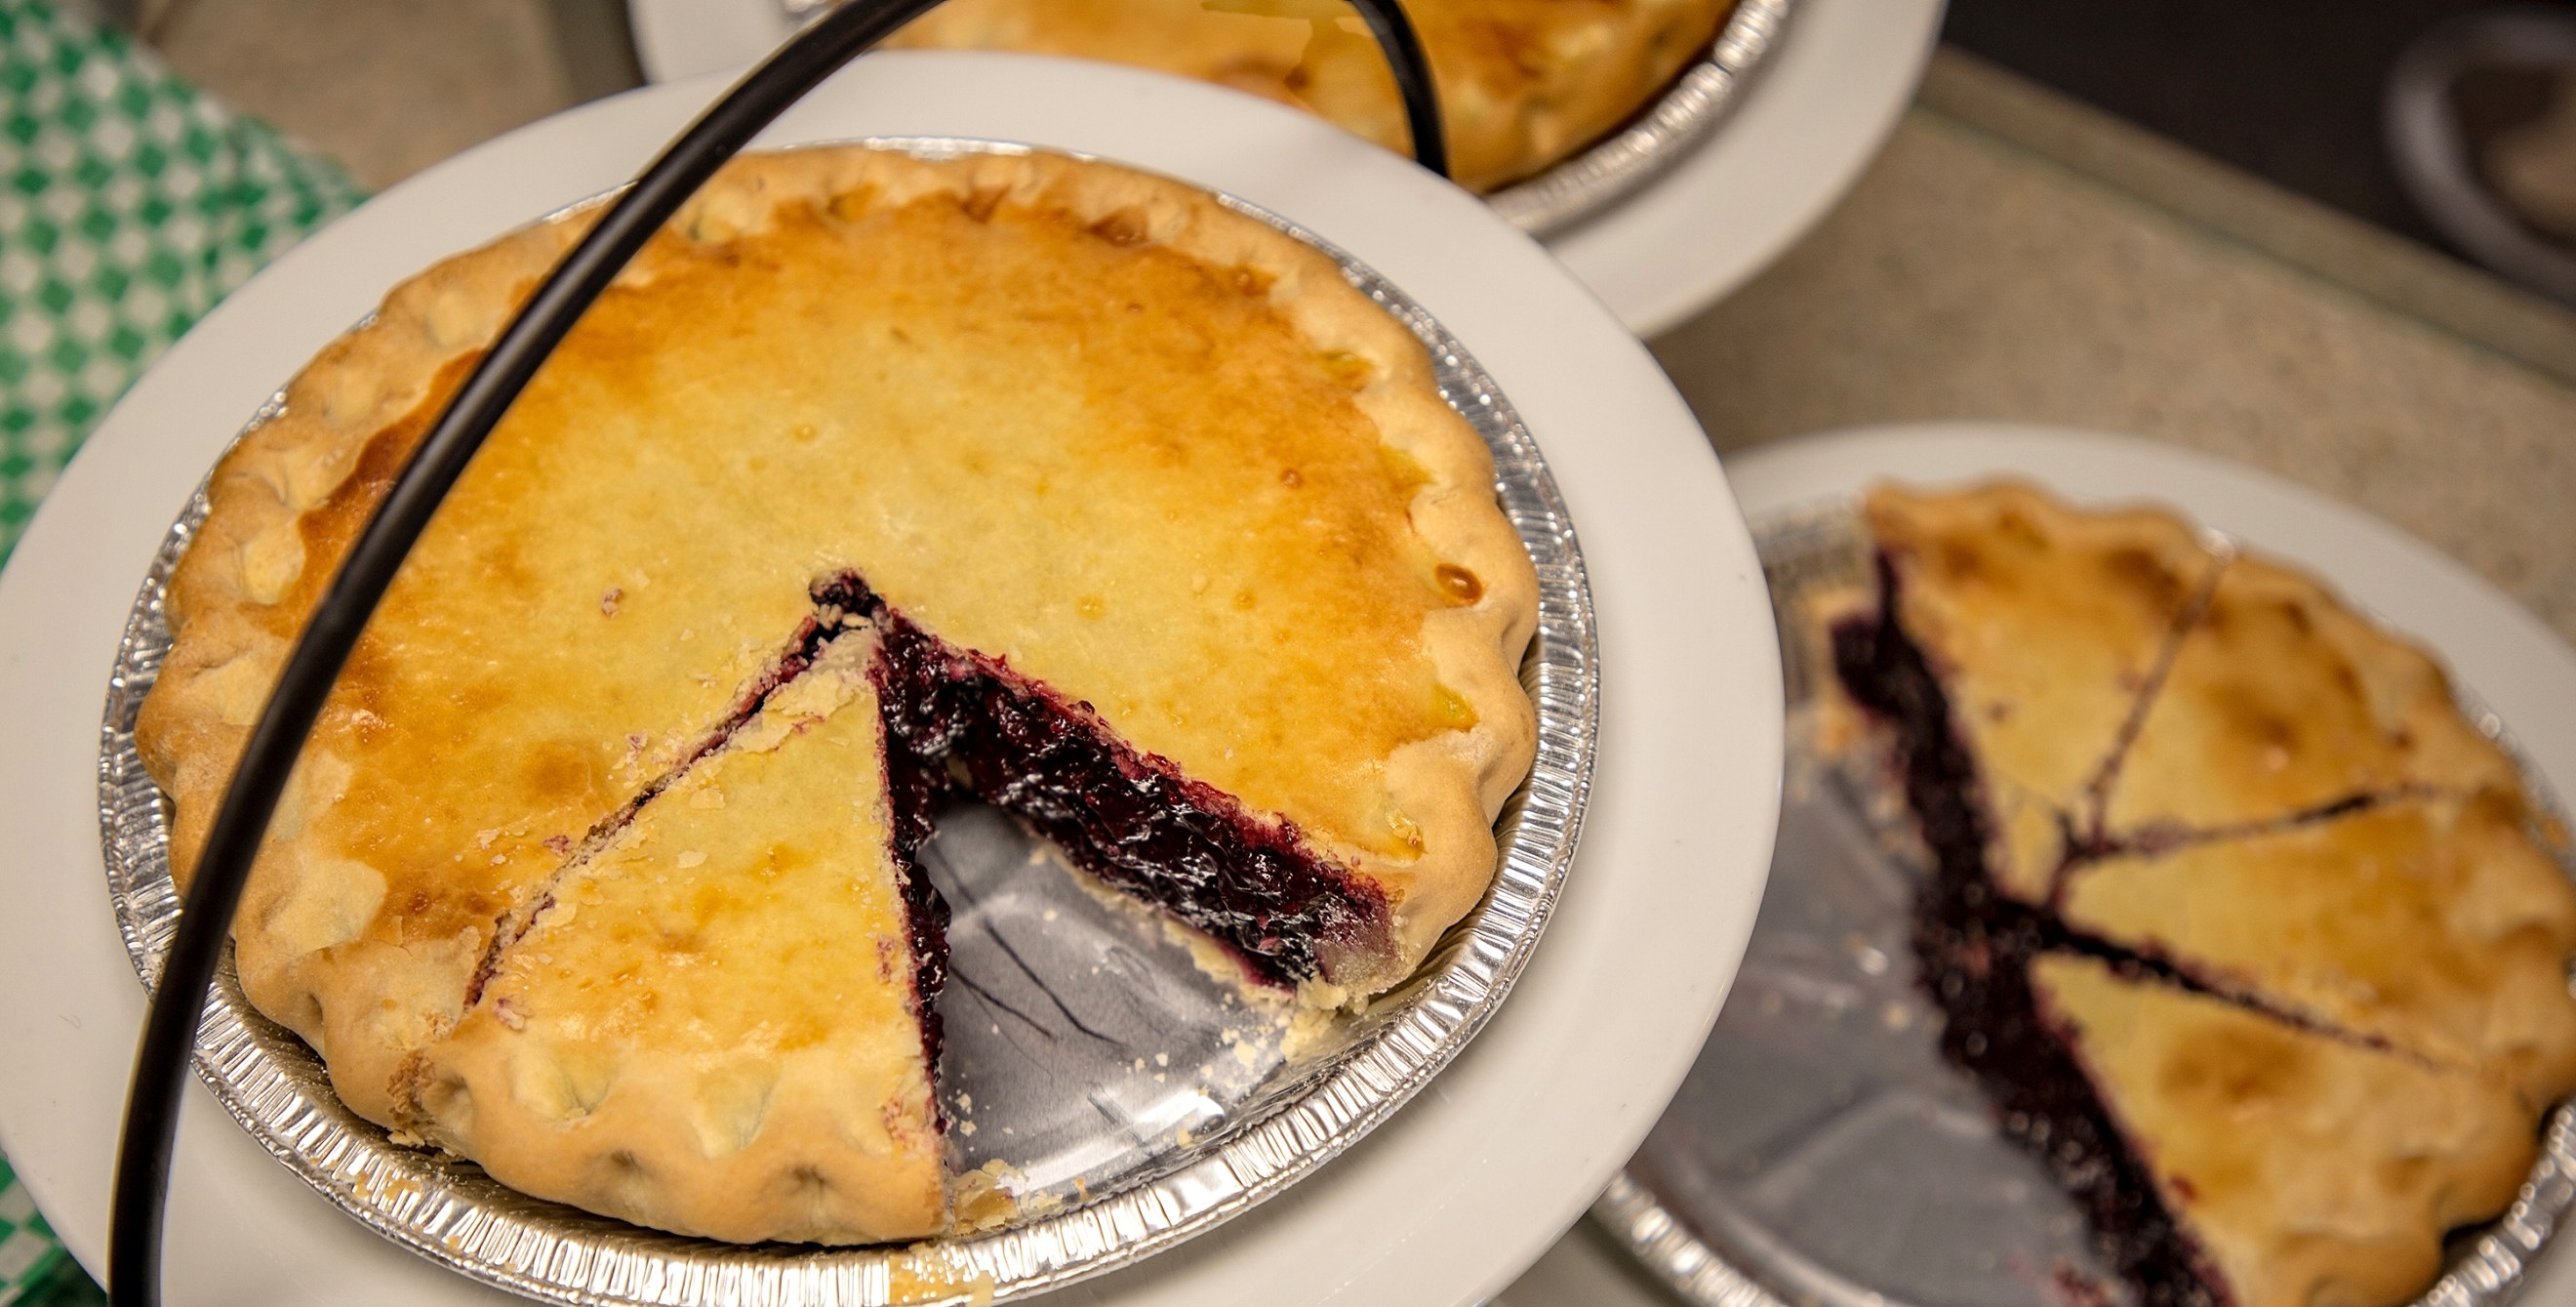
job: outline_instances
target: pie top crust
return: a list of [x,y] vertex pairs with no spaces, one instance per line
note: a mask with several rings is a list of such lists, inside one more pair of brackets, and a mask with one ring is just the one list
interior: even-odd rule
[[1901,623],[1942,677],[1956,728],[1976,759],[1994,820],[1989,865],[2010,886],[2041,883],[2065,855],[2069,838],[2091,826],[2105,785],[2104,760],[2112,756],[2169,641],[2218,562],[2182,523],[2155,512],[2082,514],[2027,486],[2004,483],[1961,494],[1917,493],[1886,487],[1868,496],[1863,515],[1893,573]]
[[2068,878],[2061,911],[2069,925],[2145,953],[2188,961],[2208,984],[2254,995],[2304,1018],[2384,1043],[2447,1067],[2475,1070],[2511,1087],[2536,1111],[2576,1090],[2576,1002],[2569,997],[2565,960],[2576,951],[2576,886],[2524,833],[2524,814],[2502,795],[2486,792],[2467,797],[2411,798],[2377,805],[2344,818],[2237,838],[2193,842],[2159,853],[2124,854],[2081,867]]
[[2226,567],[2121,764],[2119,787],[2106,817],[2111,829],[2136,832],[2164,828],[2206,829],[2266,822],[2359,796],[2411,790],[2460,794],[2489,790],[2519,795],[2520,781],[2511,761],[2462,717],[2440,665],[2421,650],[2374,627],[2310,577],[2256,558],[2239,558]]
[[[1040,154],[975,154],[942,161],[836,146],[742,157],[720,174],[629,267],[541,371],[443,505],[358,645],[291,782],[235,922],[238,968],[251,1001],[322,1051],[343,1100],[371,1120],[421,1129],[421,1052],[460,1027],[479,977],[592,838],[711,745],[812,610],[816,580],[852,570],[914,622],[1082,705],[1134,747],[1235,798],[1384,896],[1387,938],[1328,977],[1322,998],[1392,985],[1478,900],[1494,869],[1493,820],[1532,758],[1535,713],[1515,674],[1537,616],[1534,569],[1495,503],[1489,453],[1440,396],[1421,346],[1318,252],[1187,187],[1122,169]],[[171,865],[184,885],[236,756],[298,628],[399,465],[477,356],[596,210],[531,226],[414,277],[289,384],[282,412],[240,440],[209,480],[209,514],[168,589],[174,644],[138,725],[138,748],[175,805]]]
[[[1941,492],[1876,488],[1864,505],[1896,622],[1937,680],[1987,848],[1980,874],[2004,900],[1976,922],[1938,924],[1967,968],[1995,966],[1977,931],[2004,931],[2033,953],[2029,984],[2158,1185],[2243,1306],[2400,1303],[2434,1277],[2444,1231],[2502,1210],[2532,1162],[2540,1115],[2576,1088],[2576,1003],[2566,977],[2576,946],[2576,883],[2536,840],[2537,823],[2514,763],[2462,715],[2434,658],[2360,616],[2316,580],[2265,560],[2204,548],[2187,525],[2163,513],[2077,511],[2019,483]],[[1840,597],[1823,604],[1822,623],[1848,626],[1857,603]],[[1854,706],[1828,694],[1828,718]]]
[[[1493,190],[1560,161],[1629,119],[1709,49],[1733,0],[1414,0],[1405,7],[1424,45],[1439,91],[1455,177],[1471,190]],[[1347,5],[1329,0],[952,0],[891,37],[888,47],[1015,50],[1122,62],[1210,81],[1304,108],[1389,149],[1406,150],[1409,140],[1403,105],[1379,49]]]
[[691,767],[602,849],[551,882],[545,907],[503,955],[458,1026],[423,1049],[412,1087],[418,1132],[518,1189],[649,1225],[738,1241],[773,1239],[832,1242],[936,1233],[946,1212],[942,1146],[914,1001],[914,964],[883,800],[868,784],[881,744],[864,635],[852,635],[713,755]]
[[2125,980],[2100,961],[2059,955],[2041,958],[2032,969],[2045,1011],[2064,1027],[2112,1112],[2134,1136],[2153,1141],[2146,1162],[2168,1207],[2185,1214],[2241,1307],[2311,1307],[2404,1302],[2440,1272],[2442,1233],[2505,1208],[2526,1178],[2533,1151],[2530,1117],[2511,1093],[2491,1082],[2259,1017],[2230,1004],[2153,983]]

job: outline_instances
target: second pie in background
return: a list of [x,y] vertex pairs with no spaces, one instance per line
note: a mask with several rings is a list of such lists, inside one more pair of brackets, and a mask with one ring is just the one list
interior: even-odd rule
[[[1531,176],[1601,138],[1642,110],[1692,63],[1706,56],[1735,0],[1416,0],[1405,7],[1422,40],[1440,95],[1455,178],[1471,190],[1490,191]],[[1408,150],[1404,108],[1382,55],[1351,7],[1336,0],[952,0],[887,40],[887,48],[1007,50],[1119,62],[1206,80],[1308,110],[1389,149]]]

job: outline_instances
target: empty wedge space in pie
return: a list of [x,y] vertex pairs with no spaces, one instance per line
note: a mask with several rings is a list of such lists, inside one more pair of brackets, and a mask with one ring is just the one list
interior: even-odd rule
[[[717,176],[619,278],[541,371],[441,508],[352,655],[264,843],[233,934],[244,993],[322,1054],[341,1100],[400,1139],[448,1149],[525,1192],[663,1229],[740,1241],[881,1242],[950,1229],[953,1191],[935,1098],[945,910],[914,860],[943,801],[973,795],[1014,813],[1085,871],[1212,939],[1250,984],[1328,1009],[1395,985],[1480,898],[1495,871],[1495,816],[1531,766],[1535,713],[1516,676],[1537,615],[1535,570],[1497,503],[1487,447],[1441,397],[1421,345],[1317,251],[1180,183],[1042,153],[908,154],[833,146],[742,157]],[[395,289],[372,320],[327,347],[214,471],[206,519],[168,588],[174,644],[138,727],[138,748],[173,801],[172,871],[185,884],[241,743],[316,598],[401,462],[512,312],[597,212],[586,207],[455,257]]]
[[2438,663],[2298,571],[2217,544],[2161,511],[2083,511],[2016,483],[1945,492],[1873,490],[1863,512],[1876,553],[1876,592],[1824,614],[1848,738],[1892,767],[1932,867],[1917,896],[1913,936],[1924,986],[1944,1017],[1941,1051],[1986,1092],[2007,1132],[2043,1160],[2091,1220],[2097,1244],[2145,1304],[2382,1307],[2415,1298],[2440,1274],[2445,1233],[2501,1214],[2533,1169],[2543,1116],[2576,1086],[2576,1008],[2567,973],[2576,944],[2576,887],[2538,836],[2546,827],[2512,760],[2461,714]]

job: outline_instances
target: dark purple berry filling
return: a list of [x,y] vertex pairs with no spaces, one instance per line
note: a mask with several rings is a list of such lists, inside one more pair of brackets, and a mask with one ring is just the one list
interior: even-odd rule
[[852,575],[817,587],[818,606],[864,615],[878,627],[879,653],[874,672],[886,728],[887,770],[897,820],[897,844],[907,859],[930,834],[935,807],[945,798],[968,793],[1013,813],[1054,842],[1088,873],[1169,911],[1224,943],[1259,981],[1286,987],[1322,974],[1333,957],[1382,950],[1386,908],[1381,893],[1304,850],[1292,823],[1262,820],[1214,788],[1181,776],[1169,761],[1137,750],[1112,734],[1085,703],[1070,703],[992,658],[949,646],[896,612]]
[[[589,833],[578,852],[566,849],[566,869],[606,843],[688,768],[720,749],[780,691],[810,669],[830,642],[864,623],[875,626],[879,645],[870,669],[885,729],[883,764],[892,822],[890,854],[899,872],[914,965],[914,1005],[928,1066],[938,1066],[944,1032],[937,1004],[948,975],[948,906],[917,861],[943,802],[969,794],[1020,816],[1092,874],[1175,914],[1226,944],[1254,979],[1284,988],[1324,974],[1331,959],[1384,952],[1387,912],[1382,893],[1302,849],[1294,824],[1261,820],[1233,799],[1114,737],[1085,703],[1070,703],[991,658],[948,646],[895,611],[851,573],[813,587],[814,610],[722,720],[683,759]],[[500,921],[469,986],[468,1005],[478,1002],[502,957],[554,902],[550,890]]]
[[1849,694],[1893,730],[1903,788],[1935,866],[1917,893],[1913,941],[1924,987],[1944,1015],[1942,1054],[1972,1077],[1995,1106],[2006,1133],[2042,1161],[2088,1215],[2099,1247],[2149,1307],[2223,1307],[2229,1297],[2204,1254],[2164,1203],[2141,1159],[2129,1148],[2065,1041],[2043,1013],[2030,980],[2030,963],[2045,950],[2069,947],[2177,980],[2171,969],[2096,941],[2077,939],[2050,915],[2010,901],[1992,888],[1985,862],[1988,831],[1977,797],[1975,766],[1953,728],[1947,697],[1919,647],[1906,637],[1896,619],[1896,576],[1883,556],[1878,565],[1882,602],[1874,618],[1851,621],[1832,632],[1836,673]]

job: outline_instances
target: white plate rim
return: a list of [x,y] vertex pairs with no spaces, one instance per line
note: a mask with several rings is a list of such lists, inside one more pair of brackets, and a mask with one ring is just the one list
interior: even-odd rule
[[[1728,475],[1748,519],[1757,523],[1855,495],[1880,479],[1948,486],[1999,475],[2023,477],[2083,504],[2147,504],[2169,507],[2257,552],[2288,560],[2324,578],[2353,603],[2391,628],[2429,645],[2461,685],[2498,716],[2525,760],[2562,796],[2576,780],[2576,650],[2536,616],[2476,572],[2388,522],[2276,474],[2195,449],[2150,439],[2069,427],[1989,421],[1950,421],[1846,428],[1790,438],[1726,458]],[[2536,1257],[2516,1297],[2530,1303],[2576,1303],[2576,1255]]]
[[[1757,562],[1705,438],[1648,355],[1535,247],[1462,193],[1299,115],[1194,84],[1109,68],[995,55],[880,56],[834,80],[767,139],[952,134],[1086,150],[1206,181],[1301,222],[1403,285],[1486,363],[1548,451],[1590,560],[1603,644],[1603,737],[1584,845],[1556,918],[1513,999],[1442,1079],[1359,1148],[1235,1225],[1074,1294],[1120,1302],[1473,1302],[1500,1287],[1577,1215],[1644,1132],[1704,1036],[1743,948],[1767,863],[1778,788],[1779,670]],[[0,814],[14,834],[0,855],[0,1046],[0,1140],[77,1255],[99,1266],[114,1124],[141,1006],[98,889],[92,734],[117,622],[161,530],[228,435],[293,368],[412,268],[621,179],[722,87],[714,78],[634,92],[523,129],[398,186],[300,248],[212,313],[110,415],[49,497],[0,580],[0,711],[21,745],[0,755]],[[488,1301],[487,1292],[377,1241],[284,1173],[192,1089],[173,1208],[173,1302],[336,1302],[353,1275],[388,1303]]]
[[[1591,220],[1551,234],[1544,243],[1635,333],[1649,337],[1673,327],[1751,278],[1815,224],[1852,185],[1906,109],[1936,42],[1945,0],[1798,0],[1773,45],[1709,136],[1673,167]],[[794,30],[778,0],[627,0],[641,67],[657,81],[743,66]]]

